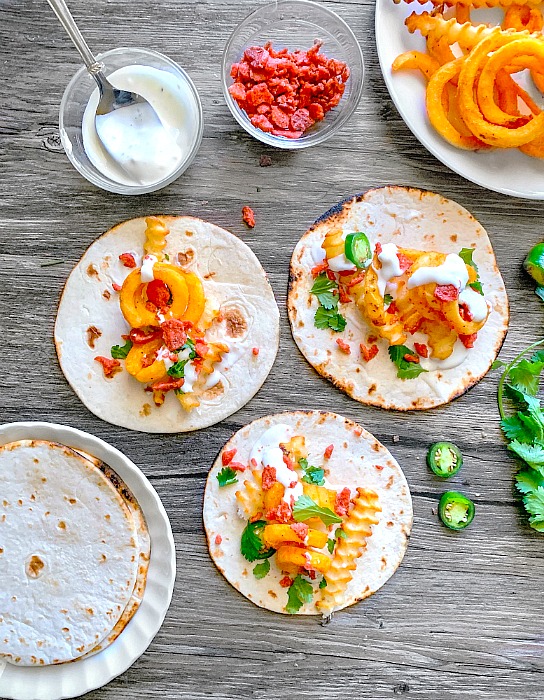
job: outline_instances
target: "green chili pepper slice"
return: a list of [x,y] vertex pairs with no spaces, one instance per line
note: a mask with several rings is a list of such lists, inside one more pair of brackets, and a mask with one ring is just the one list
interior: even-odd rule
[[427,455],[427,463],[432,472],[436,475],[443,478],[448,478],[457,473],[463,464],[463,458],[459,449],[455,444],[448,442],[438,442],[431,445]]
[[529,252],[523,264],[523,266],[526,271],[539,285],[544,285],[544,241],[534,246]]
[[444,525],[450,529],[458,531],[464,529],[471,523],[474,518],[475,512],[475,504],[467,497],[461,493],[456,491],[447,491],[441,497],[439,503],[439,515]]
[[347,234],[345,241],[345,257],[359,268],[365,268],[372,257],[372,250],[368,238],[365,233],[359,232]]

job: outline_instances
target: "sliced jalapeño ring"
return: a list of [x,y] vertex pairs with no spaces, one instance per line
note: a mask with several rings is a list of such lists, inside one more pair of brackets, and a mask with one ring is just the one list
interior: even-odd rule
[[447,491],[441,497],[439,503],[439,516],[445,526],[456,531],[464,529],[473,521],[475,513],[475,505],[470,499],[460,492],[454,491]]
[[443,478],[448,478],[457,473],[463,464],[463,460],[462,453],[456,445],[450,442],[438,442],[431,445],[427,454],[427,463],[432,472],[436,475]]

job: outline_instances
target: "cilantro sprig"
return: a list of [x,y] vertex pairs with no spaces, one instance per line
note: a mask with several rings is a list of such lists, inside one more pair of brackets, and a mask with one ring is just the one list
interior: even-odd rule
[[219,471],[217,475],[217,479],[220,487],[222,487],[233,484],[238,483],[236,472],[230,467],[225,467]]
[[132,341],[129,338],[123,346],[117,345],[111,346],[111,355],[113,359],[125,359],[127,356],[133,345]]
[[344,316],[338,312],[338,304],[339,300],[338,287],[338,283],[334,280],[330,280],[325,273],[321,273],[315,280],[310,292],[318,298],[319,305],[314,317],[314,323],[317,328],[322,329],[328,328],[336,332],[340,332],[344,330],[347,322]]
[[311,584],[299,574],[296,577],[288,590],[288,602],[286,606],[286,612],[289,614],[293,614],[298,612],[304,603],[308,603],[312,602],[314,590]]
[[252,522],[248,522],[241,536],[241,552],[247,561],[252,562],[261,559],[266,559],[272,556],[276,550],[272,548],[267,548],[262,538],[262,533],[267,522],[263,520]]
[[179,360],[167,370],[167,374],[177,379],[184,378],[184,372],[186,364],[191,360],[197,357],[194,341],[192,339],[188,338],[183,346],[178,351],[179,354],[185,350],[190,350],[187,356],[184,360]]
[[388,350],[390,358],[397,367],[397,377],[401,379],[410,379],[418,377],[422,373],[428,371],[422,368],[420,362],[410,362],[404,359],[405,354],[413,355],[417,354],[404,345],[391,345]]
[[298,460],[298,464],[304,472],[304,476],[302,477],[302,481],[307,483],[321,486],[325,484],[324,475],[325,473],[323,468],[319,468],[314,466],[309,466],[307,458],[302,458]]
[[[499,382],[497,396],[502,431],[508,442],[508,449],[515,454],[524,464],[515,476],[516,487],[522,496],[523,503],[529,518],[531,528],[544,533],[544,414],[538,395],[541,374],[544,369],[544,349],[537,350],[528,360],[524,358],[528,353],[544,343],[543,339],[532,344],[520,353],[508,364],[498,361],[493,364],[493,368],[502,367],[503,373]],[[508,400],[514,411],[508,416],[506,400]]]
[[269,559],[265,559],[265,560],[258,564],[253,568],[253,573],[256,579],[260,579],[264,578],[269,573],[270,569],[270,563]]
[[476,263],[474,262],[473,257],[475,250],[471,248],[463,248],[459,253],[459,257],[468,265],[472,267],[476,271],[477,277],[476,281],[472,282],[467,285],[477,292],[483,295],[483,290],[482,285],[479,278],[478,267]]
[[303,522],[313,517],[319,517],[326,526],[342,522],[342,518],[337,515],[331,510],[328,508],[324,508],[315,503],[313,499],[306,495],[301,495],[294,504],[293,511],[293,518],[298,522]]
[[334,534],[334,537],[327,540],[327,545],[328,551],[332,554],[336,545],[337,540],[341,538],[345,540],[348,536],[346,532],[341,528],[337,528]]

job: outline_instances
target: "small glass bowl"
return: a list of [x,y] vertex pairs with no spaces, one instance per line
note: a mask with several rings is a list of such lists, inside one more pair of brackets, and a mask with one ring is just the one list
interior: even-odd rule
[[160,181],[149,185],[129,185],[120,183],[108,177],[95,167],[88,158],[83,145],[82,128],[83,115],[90,97],[97,86],[95,80],[90,76],[85,67],[79,69],[66,88],[61,101],[59,122],[61,142],[72,165],[88,180],[96,186],[111,192],[126,195],[133,195],[149,193],[163,188],[178,178],[189,166],[194,159],[201,143],[203,130],[202,106],[196,88],[187,73],[171,59],[157,52],[147,49],[122,47],[97,55],[97,61],[103,64],[106,77],[117,69],[131,65],[143,65],[167,71],[173,74],[186,84],[195,101],[197,127],[194,133],[194,138],[185,158],[175,171]]
[[[253,12],[235,29],[228,41],[223,54],[222,69],[222,82],[225,99],[234,117],[247,132],[259,140],[269,145],[284,149],[299,149],[322,143],[335,134],[351,116],[358,104],[362,93],[364,78],[364,63],[361,48],[351,29],[338,15],[321,5],[309,0],[278,0]],[[328,112],[323,120],[316,123],[298,139],[290,139],[273,135],[256,128],[228,92],[228,87],[234,82],[230,75],[231,65],[240,60],[245,50],[251,46],[261,46],[270,41],[276,50],[286,47],[291,51],[298,49],[308,50],[317,38],[323,42],[320,51],[329,57],[345,62],[350,70],[350,76],[346,83],[346,88],[339,105]]]

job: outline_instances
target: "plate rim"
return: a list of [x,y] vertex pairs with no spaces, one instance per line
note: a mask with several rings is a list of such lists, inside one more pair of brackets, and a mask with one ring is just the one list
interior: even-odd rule
[[[27,439],[45,439],[88,451],[111,466],[127,484],[139,502],[147,522],[151,540],[151,551],[148,576],[142,602],[153,600],[153,623],[147,616],[145,626],[135,626],[142,605],[118,638],[102,652],[71,663],[44,667],[52,677],[44,676],[40,682],[32,683],[31,692],[12,691],[6,683],[5,669],[0,659],[0,695],[7,700],[62,700],[79,696],[102,687],[126,671],[146,650],[160,629],[171,603],[176,577],[176,555],[174,538],[168,515],[156,491],[141,469],[125,454],[104,440],[88,432],[66,425],[41,421],[17,421],[0,424],[0,445],[25,438],[20,433],[25,433]],[[93,668],[92,679],[83,673],[77,674],[77,680],[66,690],[62,680],[71,669],[88,661],[98,659],[107,652],[99,669]],[[122,652],[121,641],[126,639],[131,626],[137,639],[127,654]],[[149,572],[158,562],[161,567],[162,579],[158,583],[149,577]],[[160,534],[161,548],[153,547],[153,539],[157,540]],[[6,664],[10,669],[29,668]],[[140,500],[146,501],[144,506]]]

